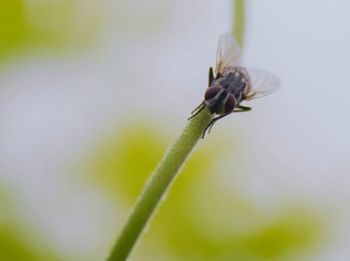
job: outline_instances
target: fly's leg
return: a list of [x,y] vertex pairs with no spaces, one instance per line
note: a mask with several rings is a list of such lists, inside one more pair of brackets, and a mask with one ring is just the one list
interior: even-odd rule
[[[187,119],[189,120],[193,118],[199,114],[205,107],[205,102],[203,101],[202,103],[191,112],[191,116]],[[213,69],[212,67],[209,67],[208,80],[208,87],[210,87],[212,83],[215,78],[214,76]]]
[[[246,112],[252,110],[252,108],[250,107],[239,105],[238,105],[233,112]],[[239,110],[236,110],[237,109]]]
[[[205,107],[205,102],[203,101],[200,105],[195,108],[191,113],[191,116],[187,119],[189,120],[193,118],[199,114]],[[212,67],[209,68],[208,79],[208,86],[210,87],[212,83],[215,78],[214,76],[213,69]]]
[[204,100],[201,104],[200,102],[200,105],[195,108],[191,113],[191,116],[193,114],[203,106],[205,105],[204,102],[205,104]]
[[208,85],[208,87],[210,87],[214,79],[213,69],[211,66],[209,69]]
[[214,124],[220,119],[232,113],[230,112],[228,113],[227,113],[223,115],[217,117],[211,120],[210,122],[205,129],[202,134],[202,139],[204,138],[206,131],[209,134]]
[[238,109],[220,116],[216,117],[217,118],[212,119],[205,129],[202,134],[202,139],[204,138],[206,131],[209,134],[214,124],[220,119],[234,112],[246,112],[251,110],[252,108],[246,106],[240,105],[239,105],[235,108]]
[[191,113],[191,116],[187,119],[189,120],[193,118],[199,114],[205,107],[205,102],[203,101],[200,105],[195,108]]

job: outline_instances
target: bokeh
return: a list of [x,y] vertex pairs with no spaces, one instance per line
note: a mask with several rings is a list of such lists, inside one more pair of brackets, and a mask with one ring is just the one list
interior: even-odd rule
[[[185,126],[190,112],[201,100],[207,84],[208,66],[214,66],[217,41],[220,34],[231,31],[233,16],[233,1],[87,0],[0,0],[0,260],[105,260],[147,178]],[[210,134],[200,142],[131,255],[129,260],[240,260],[245,261],[276,260],[349,260],[350,227],[348,223],[349,214],[350,183],[348,101],[347,79],[350,57],[349,2],[340,0],[331,2],[308,1],[246,0],[244,58],[245,65],[273,72],[282,79],[282,87],[276,94],[245,104],[254,108],[251,112],[234,115],[216,124]]]

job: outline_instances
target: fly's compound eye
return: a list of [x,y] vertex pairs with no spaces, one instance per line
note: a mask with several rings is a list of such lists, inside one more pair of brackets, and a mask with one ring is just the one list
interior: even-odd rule
[[236,101],[233,95],[231,94],[229,94],[229,96],[225,104],[225,113],[229,113],[229,112],[233,111],[236,105]]
[[214,87],[210,87],[206,90],[205,95],[205,100],[207,101],[211,99],[217,95],[222,89],[222,87],[216,86],[212,86]]

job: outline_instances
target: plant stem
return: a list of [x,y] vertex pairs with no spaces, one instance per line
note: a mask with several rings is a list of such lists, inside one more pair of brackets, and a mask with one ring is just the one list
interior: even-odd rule
[[243,47],[244,41],[245,21],[245,1],[243,0],[233,0],[233,5],[232,3],[233,8],[232,29],[232,33],[235,38],[240,46]]
[[204,110],[191,120],[187,125],[180,136],[170,148],[156,169],[147,182],[143,191],[139,197],[132,211],[130,216],[117,241],[108,260],[111,261],[121,261],[126,259],[146,225],[162,199],[164,197],[167,190],[200,138],[204,130],[212,118],[212,117],[205,108]]
[[[189,122],[178,139],[170,148],[154,172],[150,177],[130,214],[129,218],[120,235],[107,261],[123,261],[127,258],[142,232],[161,201],[165,196],[166,192],[200,138],[204,130],[212,119],[206,108]],[[232,33],[241,47],[243,47],[245,10],[244,0],[233,0],[234,15],[233,18]]]

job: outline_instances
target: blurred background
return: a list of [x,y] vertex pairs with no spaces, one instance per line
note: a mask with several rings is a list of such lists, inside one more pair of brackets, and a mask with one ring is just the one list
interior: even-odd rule
[[[0,0],[0,260],[105,260],[145,180],[167,149],[184,128],[188,115],[201,100],[206,87],[208,67],[214,65],[218,35],[232,30],[233,1],[89,0]],[[129,260],[319,260],[349,260],[350,227],[349,222],[350,182],[348,97],[350,93],[347,78],[350,72],[349,1],[308,1],[246,0],[244,59],[248,66],[272,71],[282,79],[283,86],[276,94],[245,104],[254,108],[251,112],[232,116],[220,121],[199,145],[132,254]]]

